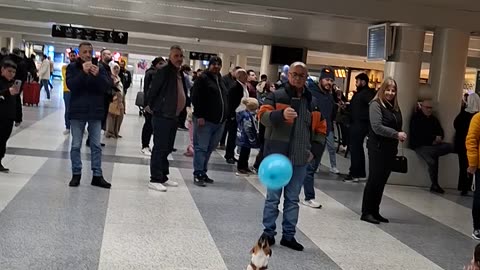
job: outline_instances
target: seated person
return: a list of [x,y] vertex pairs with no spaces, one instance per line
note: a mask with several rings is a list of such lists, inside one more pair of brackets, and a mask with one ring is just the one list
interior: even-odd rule
[[432,185],[430,190],[431,192],[443,194],[445,191],[438,185],[438,163],[439,157],[447,154],[453,152],[453,145],[448,143],[443,142],[444,136],[444,132],[438,119],[432,115],[433,110],[432,101],[428,100],[423,100],[420,105],[420,109],[415,112],[412,116],[410,126],[410,148],[414,150],[421,157],[425,160],[428,166],[429,174],[431,179]]

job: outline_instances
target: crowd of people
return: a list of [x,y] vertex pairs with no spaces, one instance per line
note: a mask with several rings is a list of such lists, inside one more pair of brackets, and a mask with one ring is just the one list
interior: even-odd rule
[[[399,143],[403,144],[407,139],[398,100],[398,87],[394,78],[386,78],[378,90],[369,87],[369,78],[364,72],[356,76],[356,92],[349,103],[342,91],[336,88],[334,71],[330,68],[322,68],[318,83],[309,76],[308,69],[304,63],[296,62],[284,69],[278,81],[273,82],[264,74],[258,82],[256,72],[237,66],[232,68],[229,73],[222,77],[222,58],[211,57],[207,69],[193,72],[189,66],[183,64],[183,49],[172,45],[168,59],[156,57],[145,74],[143,91],[144,123],[141,135],[141,150],[144,155],[151,156],[149,189],[166,192],[169,187],[175,187],[179,184],[170,178],[168,155],[177,150],[174,147],[177,130],[189,130],[190,142],[184,155],[192,157],[193,184],[204,187],[215,182],[208,174],[208,166],[211,155],[217,148],[225,150],[225,162],[236,165],[238,177],[257,173],[263,157],[277,152],[288,157],[293,165],[293,175],[287,186],[280,190],[268,189],[263,212],[264,236],[272,246],[275,242],[276,228],[280,201],[283,193],[283,230],[280,244],[295,250],[303,250],[303,246],[295,240],[295,232],[299,211],[300,193],[303,186],[305,195],[302,205],[320,209],[322,204],[315,200],[314,178],[326,149],[329,153],[330,173],[340,174],[336,164],[336,138],[340,148],[351,153],[351,166],[344,182],[356,182],[367,179],[363,195],[361,220],[375,224],[390,222],[379,211],[386,182],[395,166]],[[71,134],[72,140],[70,155],[72,168],[71,188],[80,185],[82,174],[81,148],[86,128],[88,132],[87,143],[91,151],[92,185],[108,189],[112,186],[102,175],[102,129],[107,138],[121,139],[120,131],[125,111],[125,96],[132,83],[132,77],[124,61],[114,62],[109,49],[103,49],[98,64],[93,55],[93,45],[87,42],[81,42],[78,55],[73,50],[69,55],[70,64],[63,67],[65,112],[65,135]],[[431,192],[443,194],[438,178],[439,157],[455,151],[459,156],[460,175],[458,188],[463,196],[472,190],[473,174],[477,175],[474,185],[479,184],[480,173],[477,169],[480,163],[480,97],[474,93],[465,96],[461,111],[453,123],[456,130],[455,145],[444,141],[444,132],[439,120],[433,115],[433,103],[429,99],[419,102],[410,120],[409,146],[426,162],[431,182]],[[49,84],[52,69],[45,55],[38,71],[30,67],[32,58],[24,59],[15,51],[11,56],[2,56],[0,86],[0,172],[9,172],[1,163],[6,151],[6,143],[14,126],[22,123],[21,85],[15,81],[26,82],[30,76],[38,79],[50,99]],[[480,189],[475,189],[473,210],[474,224],[473,238],[480,240]],[[367,137],[369,167],[367,176],[365,162],[364,143]],[[254,164],[249,163],[252,148],[259,150]],[[149,145],[153,135],[153,149]]]

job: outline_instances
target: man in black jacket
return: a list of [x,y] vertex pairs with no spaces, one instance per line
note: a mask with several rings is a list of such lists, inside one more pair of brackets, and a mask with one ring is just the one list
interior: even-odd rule
[[228,90],[228,106],[229,110],[228,117],[226,122],[225,129],[228,134],[225,157],[228,164],[233,164],[237,161],[234,155],[236,145],[237,131],[237,121],[236,116],[238,112],[245,110],[245,105],[241,104],[242,98],[249,98],[249,93],[247,87],[247,72],[243,69],[239,69],[236,73],[237,82]]
[[9,60],[6,60],[1,62],[0,91],[0,172],[7,173],[10,171],[2,165],[1,161],[5,156],[7,140],[9,139],[14,125],[18,127],[22,121],[22,106],[19,93],[21,88],[14,86],[14,80],[16,73],[16,69],[17,67],[15,63]]
[[[151,156],[150,142],[153,131],[152,120],[152,116],[149,112],[144,111],[145,122],[142,129],[142,148],[141,152],[146,156]],[[144,79],[144,109],[148,104],[148,93],[151,82],[154,75],[160,68],[166,64],[165,60],[161,57],[156,57],[152,62],[152,66],[146,71]]]
[[187,90],[184,79],[184,75],[180,70],[184,58],[182,48],[174,44],[170,50],[168,64],[156,71],[149,88],[148,95],[148,106],[145,107],[145,111],[153,115],[152,119],[154,144],[150,166],[151,179],[148,188],[159,191],[167,191],[167,186],[176,187],[178,183],[168,179],[169,167],[168,155],[172,152],[176,134],[178,117],[187,104]]
[[194,170],[194,184],[198,186],[206,186],[206,184],[215,182],[207,176],[207,169],[209,160],[212,153],[220,141],[223,131],[228,112],[227,90],[220,74],[220,70],[222,66],[222,60],[218,57],[212,57],[209,63],[208,70],[204,72],[194,83],[192,90],[192,101],[194,109],[193,115],[194,133],[193,144],[194,142],[194,158],[193,162]]
[[369,130],[369,104],[375,95],[375,91],[368,86],[369,78],[364,72],[356,76],[356,80],[357,92],[353,97],[350,104],[351,114],[350,140],[351,162],[349,175],[343,180],[346,182],[358,182],[362,178],[366,178],[364,145],[364,142]]
[[432,185],[430,191],[436,193],[443,194],[445,191],[440,186],[438,182],[438,161],[439,157],[447,154],[453,152],[453,145],[448,143],[443,142],[444,135],[444,131],[438,119],[432,115],[433,111],[432,101],[428,100],[421,101],[420,109],[412,115],[410,125],[410,147],[427,163]]
[[125,60],[121,59],[119,63],[120,69],[119,77],[120,77],[123,87],[124,93],[124,97],[127,93],[127,91],[130,87],[132,83],[132,76],[130,71],[126,69],[126,64]]
[[[239,69],[243,69],[239,66],[236,66],[226,75],[221,78],[225,81],[224,82],[227,90],[228,90],[235,86],[236,82],[236,73]],[[229,129],[228,128],[228,123],[227,123],[220,141],[219,149],[225,149],[226,141]],[[236,135],[236,129],[235,131],[235,137]]]

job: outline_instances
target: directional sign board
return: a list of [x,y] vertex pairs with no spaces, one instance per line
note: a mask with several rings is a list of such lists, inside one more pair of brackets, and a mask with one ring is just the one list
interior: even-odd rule
[[217,54],[206,53],[200,52],[190,52],[189,54],[189,58],[190,60],[194,60],[209,61],[211,57],[217,56]]
[[109,43],[128,44],[128,32],[113,31],[96,29],[75,27],[58,25],[52,25],[52,37],[68,38]]

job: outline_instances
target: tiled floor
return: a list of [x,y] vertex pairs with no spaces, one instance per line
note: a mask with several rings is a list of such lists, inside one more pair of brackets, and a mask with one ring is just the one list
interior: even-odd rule
[[[225,163],[220,152],[213,154],[209,175],[217,181],[205,189],[194,186],[192,180],[192,160],[182,155],[188,139],[186,132],[178,132],[176,146],[180,150],[169,157],[172,166],[171,177],[180,183],[179,188],[171,188],[166,194],[147,190],[150,160],[140,153],[140,134],[143,121],[134,105],[135,91],[131,90],[128,96],[127,114],[122,127],[123,138],[118,140],[105,139],[103,166],[105,177],[113,182],[111,191],[90,187],[89,152],[83,148],[84,170],[80,188],[67,187],[70,176],[69,137],[63,135],[63,106],[60,91],[55,91],[51,102],[42,101],[39,107],[24,107],[25,120],[23,126],[15,130],[9,142],[8,156],[3,161],[11,170],[11,174],[0,174],[0,269],[151,269],[174,270],[226,269],[235,270],[245,269],[250,260],[249,251],[262,231],[261,221],[265,190],[256,177],[236,177],[232,166]],[[363,184],[347,184],[324,168],[317,176],[316,184],[317,198],[325,206],[320,211],[301,206],[297,237],[306,247],[305,252],[296,252],[275,245],[269,270],[315,269],[461,269],[469,259],[476,242],[471,239],[471,198],[459,197],[457,191],[451,190],[444,196],[434,195],[423,189],[397,186],[387,186],[382,204],[382,212],[393,222],[376,226],[359,221]],[[347,172],[349,161],[337,155],[337,161],[342,172]],[[328,155],[324,155],[324,164],[328,164]]]

